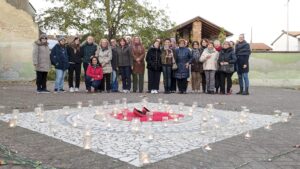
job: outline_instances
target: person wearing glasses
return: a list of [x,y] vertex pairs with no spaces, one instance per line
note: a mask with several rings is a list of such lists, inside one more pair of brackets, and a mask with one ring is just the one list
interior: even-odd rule
[[37,88],[36,92],[39,93],[49,93],[51,92],[47,90],[47,78],[48,72],[49,72],[51,67],[50,54],[50,50],[48,46],[47,37],[47,35],[45,34],[41,34],[38,40],[34,42],[33,47],[33,63],[36,73],[36,84]]

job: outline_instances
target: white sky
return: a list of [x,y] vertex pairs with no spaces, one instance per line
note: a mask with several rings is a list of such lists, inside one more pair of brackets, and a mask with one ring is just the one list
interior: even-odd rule
[[[287,12],[286,3],[287,5],[287,0],[153,0],[149,0],[154,5],[165,9],[172,20],[177,24],[184,22],[196,16],[200,16],[218,25],[235,34],[231,39],[236,40],[239,33],[245,33],[247,41],[250,41],[251,31],[251,26],[253,29],[253,42],[263,42],[270,45],[281,33],[281,30],[286,30]],[[290,0],[289,7],[289,20],[290,24],[289,25],[290,31],[300,31],[300,0]],[[52,5],[50,2],[45,2],[45,0],[30,0],[30,1],[37,11],[41,11]]]

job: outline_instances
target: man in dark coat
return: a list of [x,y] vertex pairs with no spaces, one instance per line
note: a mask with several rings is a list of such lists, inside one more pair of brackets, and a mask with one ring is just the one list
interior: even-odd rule
[[249,80],[248,76],[249,68],[249,59],[251,52],[250,45],[245,41],[244,34],[240,34],[242,35],[239,35],[239,40],[237,44],[236,45],[236,49],[235,49],[237,60],[237,71],[239,80],[240,90],[237,94],[249,95]]
[[[85,76],[86,79],[86,73],[88,65],[89,65],[90,59],[93,56],[95,56],[97,50],[97,46],[94,42],[94,38],[92,36],[88,36],[85,43],[81,46],[80,50],[83,62],[83,65]],[[88,83],[87,85],[87,81],[85,81],[86,82],[85,84],[87,89]]]

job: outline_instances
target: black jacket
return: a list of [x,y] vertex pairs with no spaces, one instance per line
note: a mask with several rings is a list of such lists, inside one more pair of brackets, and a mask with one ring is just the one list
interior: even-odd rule
[[221,62],[228,62],[230,64],[235,64],[237,59],[234,52],[232,48],[227,48],[229,49],[222,49],[219,54],[218,62],[219,66]]
[[[250,45],[245,41],[244,41],[236,44],[235,52],[237,59],[237,72],[240,73],[248,73],[249,71],[249,59],[251,52]],[[243,65],[247,65],[247,67],[245,68],[243,68]]]
[[132,66],[133,64],[133,59],[131,49],[129,46],[126,46],[123,48],[119,46],[114,50],[116,50],[115,53],[117,57],[116,56],[117,61],[116,62],[118,67],[123,66]]
[[82,62],[82,57],[80,51],[76,51],[76,54],[73,48],[69,46],[67,47],[67,51],[69,59],[69,63],[74,64],[81,64]]
[[147,69],[154,71],[159,71],[159,73],[162,69],[161,54],[162,53],[161,49],[156,48],[152,47],[150,47],[147,53],[146,58],[147,65]]
[[93,57],[96,53],[97,49],[97,45],[95,44],[88,44],[86,41],[86,43],[82,45],[80,50],[81,56],[83,59],[83,63],[89,64],[90,63],[90,59],[92,55]]
[[63,70],[67,70],[69,67],[69,63],[67,51],[66,47],[63,47],[58,44],[57,44],[52,48],[51,52],[50,57],[52,65],[56,66],[55,67],[55,69]]

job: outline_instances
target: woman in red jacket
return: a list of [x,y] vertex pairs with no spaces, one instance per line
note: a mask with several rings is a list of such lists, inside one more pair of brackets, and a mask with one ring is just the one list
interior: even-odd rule
[[88,66],[86,74],[87,85],[87,89],[89,93],[94,92],[95,92],[95,89],[98,89],[100,85],[101,81],[103,77],[103,72],[102,67],[97,57],[93,56],[92,56],[90,60],[90,64]]

